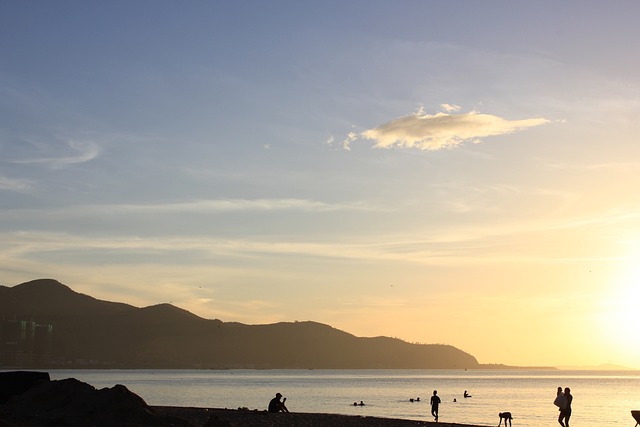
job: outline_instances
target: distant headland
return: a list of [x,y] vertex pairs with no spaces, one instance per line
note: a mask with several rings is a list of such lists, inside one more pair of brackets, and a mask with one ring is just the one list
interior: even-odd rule
[[327,325],[311,321],[253,325],[205,319],[169,304],[162,304],[141,308],[122,303],[99,300],[77,292],[53,279],[38,279],[11,287],[0,286],[0,314],[2,321],[0,336],[0,367],[163,369],[490,369],[524,369],[497,364],[479,364],[475,357],[450,345],[436,344],[416,344],[389,337],[358,337]]

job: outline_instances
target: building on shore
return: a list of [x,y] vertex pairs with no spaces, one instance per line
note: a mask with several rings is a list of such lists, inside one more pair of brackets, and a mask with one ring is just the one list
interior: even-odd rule
[[39,324],[30,320],[6,320],[4,319],[0,321],[0,366],[5,367],[31,367],[47,365],[50,361],[53,336],[53,325],[47,324]]

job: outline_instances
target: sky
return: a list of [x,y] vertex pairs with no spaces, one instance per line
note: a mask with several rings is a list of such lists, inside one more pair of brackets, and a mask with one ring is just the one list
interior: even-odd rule
[[0,283],[7,287],[38,278],[55,278],[80,293],[142,307],[167,302],[209,319],[257,324],[314,320],[358,336],[390,336],[410,342],[450,344],[475,356],[479,362],[525,366],[595,366],[613,364],[640,369],[640,309],[640,35],[640,3],[633,1],[376,1],[162,1],[6,1],[0,4]]

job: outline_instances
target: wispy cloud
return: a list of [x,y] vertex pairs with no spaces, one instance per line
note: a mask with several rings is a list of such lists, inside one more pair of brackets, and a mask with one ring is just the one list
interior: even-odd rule
[[244,211],[294,211],[321,212],[347,210],[371,210],[372,208],[360,203],[341,204],[328,203],[320,201],[304,199],[209,199],[175,203],[157,204],[128,204],[106,205],[92,205],[74,208],[80,210],[116,212],[152,212],[157,213],[168,212],[217,213]]
[[375,141],[374,148],[416,148],[422,150],[438,150],[455,147],[465,142],[479,143],[482,138],[507,134],[548,123],[549,120],[542,118],[533,118],[518,120],[509,120],[493,115],[479,113],[475,111],[464,113],[452,113],[460,110],[459,106],[447,104],[441,104],[444,111],[432,115],[424,113],[422,109],[415,113],[391,121],[371,129],[358,133],[349,133],[343,143],[343,147],[349,151],[351,143],[358,139],[363,139]]
[[[47,254],[46,258],[61,264],[61,258],[55,258],[55,254],[77,254],[75,258],[94,259],[96,263],[104,263],[106,259],[112,259],[114,264],[127,264],[135,258],[145,265],[170,265],[184,266],[184,262],[199,263],[214,259],[225,259],[253,257],[296,257],[384,262],[406,262],[427,265],[454,265],[512,261],[522,262],[541,261],[550,262],[567,261],[563,250],[546,252],[531,248],[537,236],[548,236],[551,231],[558,243],[579,238],[583,230],[598,228],[608,229],[622,224],[637,223],[640,214],[614,211],[593,216],[568,218],[560,222],[522,222],[489,226],[485,223],[444,229],[416,235],[383,233],[365,238],[306,240],[284,240],[279,236],[274,239],[229,238],[212,236],[177,237],[173,236],[136,237],[126,235],[84,236],[78,234],[31,231],[0,233],[0,264],[15,264],[18,260],[36,262],[40,254]],[[603,251],[595,250],[589,256],[603,256]],[[119,253],[126,253],[128,258],[124,262]],[[612,234],[611,240],[617,240],[619,236]],[[588,257],[583,254],[578,259]]]
[[66,148],[64,154],[24,159],[13,160],[12,163],[21,164],[42,164],[54,169],[60,169],[69,165],[87,162],[97,157],[100,153],[100,147],[94,142],[86,140],[79,140],[67,139],[65,142]]
[[570,170],[593,171],[620,171],[632,173],[636,173],[636,172],[640,166],[640,162],[631,161],[607,162],[589,163],[585,164],[577,163],[568,163],[550,162],[542,161],[542,166],[551,170]]
[[6,190],[15,192],[24,193],[29,191],[33,189],[33,185],[31,181],[25,180],[15,179],[0,175],[0,190]]
[[[187,213],[196,214],[222,214],[238,212],[279,212],[286,211],[311,212],[362,211],[379,211],[385,208],[360,202],[344,203],[329,203],[320,201],[303,199],[205,199],[192,201],[158,204],[102,204],[80,205],[49,209],[45,211],[30,209],[6,209],[0,213],[0,218],[39,218],[43,216],[50,218],[81,218],[86,217],[97,218],[103,216],[113,217],[113,215],[140,214],[183,214]],[[2,187],[2,181],[0,176],[0,190]]]

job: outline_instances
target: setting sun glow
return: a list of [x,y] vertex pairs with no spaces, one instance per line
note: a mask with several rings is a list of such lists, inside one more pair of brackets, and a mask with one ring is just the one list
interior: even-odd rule
[[360,337],[391,336],[408,342],[449,344],[474,356],[482,364],[579,368],[609,365],[640,369],[640,238],[633,240],[640,231],[640,26],[640,2],[567,1],[331,1],[87,2],[72,0],[61,2],[0,1],[0,285],[9,286],[49,277],[91,297],[143,307],[167,302],[203,318],[252,324],[314,320]]
[[640,360],[640,340],[638,332],[640,325],[640,258],[633,257],[612,281],[611,285],[602,299],[598,319],[598,325],[602,339],[609,346],[606,350],[612,360],[627,360],[631,367],[638,366],[633,364],[635,360]]

